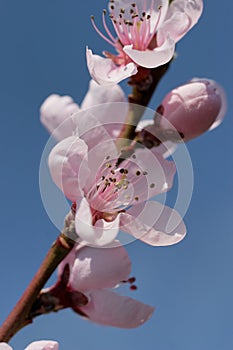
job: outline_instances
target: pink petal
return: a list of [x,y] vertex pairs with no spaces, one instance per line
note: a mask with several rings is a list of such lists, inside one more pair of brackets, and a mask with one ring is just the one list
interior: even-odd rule
[[48,130],[57,140],[61,140],[67,137],[72,135],[76,127],[75,120],[71,116],[78,111],[79,111],[79,107],[73,100],[70,96],[61,96],[53,94],[46,99],[41,106],[40,111],[40,118],[41,122]]
[[143,202],[154,196],[168,191],[172,187],[174,175],[175,175],[176,171],[175,163],[172,161],[168,161],[164,159],[157,151],[155,146],[154,148],[150,149],[145,148],[141,149],[136,149],[132,157],[128,160],[123,161],[121,164],[122,168],[127,170],[126,178],[128,182],[127,188],[121,191],[123,198],[130,197],[134,201],[128,204],[133,204]]
[[220,97],[221,101],[221,107],[217,117],[216,117],[215,121],[208,130],[212,130],[217,127],[221,124],[225,116],[227,109],[227,101],[226,94],[224,90],[221,85],[220,85],[216,82],[214,80],[202,78],[194,78],[189,82],[208,82],[210,85]]
[[0,350],[13,350],[13,348],[6,343],[2,342],[0,344]]
[[[98,149],[102,148],[101,153],[103,155],[107,152],[103,152],[103,148],[109,149],[110,154],[115,152],[116,149],[114,141],[117,134],[118,135],[120,129],[121,129],[126,117],[128,109],[128,103],[124,102],[112,102],[108,103],[105,103],[93,106],[87,109],[82,110],[75,115],[77,128],[75,132],[81,138],[85,141],[88,146],[89,150],[95,147],[96,157],[99,153]],[[102,162],[104,157],[102,156]]]
[[163,114],[164,118],[161,119],[160,126],[165,130],[167,129],[166,120],[168,120],[179,133],[183,134],[183,140],[188,141],[200,135],[206,131],[217,121],[216,126],[222,119],[226,108],[226,104],[223,100],[223,93],[218,91],[218,85],[206,79],[203,79],[190,82],[173,90],[166,95],[162,102],[163,110],[164,108]]
[[108,86],[116,84],[125,79],[137,73],[137,69],[134,63],[131,62],[124,66],[116,66],[111,59],[101,57],[97,55],[93,55],[91,50],[87,49],[87,54],[86,52],[87,60],[87,65],[91,76],[98,84]]
[[84,141],[76,137],[71,136],[58,143],[52,150],[49,156],[49,165],[50,171],[52,178],[55,183],[71,201],[76,201],[78,197],[82,195],[82,190],[84,186],[89,173],[87,162],[87,146]]
[[107,245],[112,242],[113,242],[117,235],[119,230],[119,216],[116,217],[114,221],[108,222],[102,219],[98,220],[93,226],[92,220],[93,221],[91,210],[89,204],[85,198],[83,198],[78,209],[76,213],[75,219],[75,223],[76,231],[80,238],[91,245],[99,247]]
[[125,94],[119,85],[114,85],[109,87],[103,86],[98,85],[94,80],[91,80],[89,84],[89,89],[86,95],[85,96],[81,106],[82,109],[89,108],[95,105],[114,102],[125,102],[126,100]]
[[118,295],[116,293],[106,290],[95,290],[90,293],[90,302],[85,306],[80,309],[88,316],[91,321],[104,325],[108,325],[110,326],[129,329],[138,327],[147,321],[151,316],[154,310],[154,308],[131,298]]
[[136,238],[144,242],[153,246],[164,246],[171,245],[177,243],[182,240],[185,236],[186,232],[186,228],[180,215],[174,210],[157,202],[153,201],[149,201],[144,204],[145,205],[141,204],[132,206],[126,213],[120,213],[121,219],[120,218],[121,225],[120,229],[132,235]]
[[[97,123],[101,123],[101,127],[102,125],[112,137],[116,138],[120,131],[125,120],[127,114],[128,108],[128,104],[125,95],[123,91],[119,85],[104,86],[97,84],[94,80],[90,80],[89,89],[81,105],[82,109],[90,108],[88,113],[94,114]],[[85,118],[85,125],[91,119],[89,118]],[[93,135],[91,135],[90,140],[93,140]],[[87,139],[86,140],[87,143],[91,143]],[[96,106],[96,109],[91,107]],[[98,126],[98,130],[100,129]]]
[[[75,254],[75,260],[70,265],[71,273],[69,283],[73,290],[82,291],[86,291],[94,289],[113,288],[121,281],[127,280],[131,271],[131,263],[128,254],[123,246],[119,246],[115,248],[101,248],[81,247],[77,246]],[[66,258],[63,264],[70,263],[73,256],[70,258]]]
[[25,350],[58,350],[59,348],[59,344],[57,342],[48,340],[43,340],[45,341],[37,341],[33,342],[27,346]]
[[133,49],[133,45],[128,45],[123,48],[123,50],[134,62],[140,66],[148,68],[155,68],[168,62],[171,60],[174,54],[175,48],[175,43],[171,36],[168,34],[162,45],[159,46],[152,50],[141,51]]
[[[171,37],[174,33],[175,40],[176,42],[182,38],[198,21],[202,13],[203,9],[203,0],[173,0],[169,7],[166,19],[165,19],[163,28],[166,32],[170,30]],[[185,31],[183,24],[176,21],[179,17],[177,14],[183,14],[185,15],[180,17],[180,21],[187,23],[188,20],[190,25],[187,25]]]
[[160,43],[164,41],[164,39],[168,32],[169,32],[175,43],[181,39],[186,33],[189,29],[190,25],[190,21],[188,17],[185,13],[181,12],[174,12],[171,17],[166,20],[163,24],[158,30],[157,37],[157,42],[159,46],[161,44]]

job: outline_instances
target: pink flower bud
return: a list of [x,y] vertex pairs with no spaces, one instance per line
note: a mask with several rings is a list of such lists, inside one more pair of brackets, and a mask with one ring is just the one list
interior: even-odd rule
[[216,82],[212,80],[195,78],[188,83],[174,89],[165,96],[159,109],[159,111],[163,116],[160,126],[163,130],[169,128],[167,121],[171,123],[181,135],[185,141],[192,139],[200,135],[209,129],[212,129],[220,124],[226,111],[226,99],[224,91]]

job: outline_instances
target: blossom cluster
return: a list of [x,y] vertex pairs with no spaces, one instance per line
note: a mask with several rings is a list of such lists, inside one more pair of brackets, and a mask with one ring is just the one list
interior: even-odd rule
[[[127,117],[130,109],[136,114],[142,114],[139,106],[131,106],[118,82],[130,77],[130,84],[139,89],[140,94],[147,94],[148,81],[159,68],[172,60],[175,50],[175,45],[197,22],[203,10],[202,0],[179,0],[129,1],[112,0],[109,4],[109,20],[115,31],[116,37],[109,28],[105,9],[102,16],[105,35],[99,30],[92,16],[93,26],[99,35],[115,48],[117,55],[105,52],[106,59],[92,54],[91,50],[87,49],[87,64],[92,78],[86,95],[80,106],[69,96],[50,95],[42,104],[40,112],[41,122],[57,141],[49,156],[48,162],[51,176],[54,182],[72,204],[77,245],[60,266],[57,284],[44,291],[59,298],[59,307],[70,307],[82,316],[97,323],[126,328],[137,327],[148,319],[153,311],[153,308],[130,298],[117,295],[111,289],[125,281],[129,281],[130,261],[126,251],[117,239],[120,230],[152,246],[165,246],[177,243],[186,236],[186,228],[182,218],[177,211],[153,200],[155,196],[167,192],[172,187],[176,169],[174,161],[165,159],[175,150],[178,143],[190,140],[219,125],[225,113],[226,103],[224,91],[215,81],[209,79],[195,78],[169,92],[158,106],[153,120],[144,120],[135,124],[135,139],[128,140],[129,150],[120,148],[122,132],[128,126]],[[62,281],[67,268],[69,273],[65,285]],[[85,304],[77,295],[78,291],[86,298]],[[62,294],[58,291],[62,282],[64,286]]]
[[[175,209],[155,200],[158,195],[165,194],[172,188],[176,171],[176,164],[170,157],[180,143],[186,142],[216,127],[221,123],[226,111],[226,99],[222,87],[210,78],[194,78],[168,92],[154,111],[153,119],[141,119],[158,82],[173,59],[177,42],[198,22],[203,10],[203,0],[137,0],[133,2],[126,0],[111,0],[108,6],[109,18],[105,9],[102,15],[103,31],[98,28],[93,16],[91,20],[96,32],[115,49],[116,53],[104,52],[105,58],[92,53],[91,49],[86,50],[87,64],[91,77],[88,90],[81,104],[76,103],[72,97],[53,94],[47,97],[40,109],[40,119],[42,123],[56,141],[48,157],[48,164],[51,178],[67,199],[70,206],[69,218],[72,225],[72,238],[75,242],[74,247],[59,265],[57,282],[52,286],[41,291],[33,310],[34,315],[70,308],[82,317],[98,324],[124,328],[135,328],[146,322],[152,315],[154,308],[135,299],[118,293],[120,286],[126,285],[132,290],[136,290],[135,277],[131,277],[131,262],[127,252],[119,236],[119,232],[123,232],[133,240],[137,239],[151,246],[169,246],[179,242],[186,236],[186,227],[182,217]],[[58,343],[51,341],[38,341],[30,344],[25,350],[39,350],[58,349]],[[132,88],[132,94],[127,97],[118,83],[127,78]],[[0,350],[13,350],[7,343],[0,343]]]

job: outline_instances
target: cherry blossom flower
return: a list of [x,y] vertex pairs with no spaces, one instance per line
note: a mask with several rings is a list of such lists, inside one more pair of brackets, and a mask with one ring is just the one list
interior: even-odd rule
[[[179,242],[185,235],[186,230],[182,220],[177,212],[154,201],[146,201],[151,197],[168,191],[171,187],[176,169],[174,162],[165,160],[155,149],[151,150],[139,148],[128,158],[123,160],[118,165],[120,155],[115,145],[115,140],[110,129],[115,127],[113,122],[121,113],[116,107],[112,108],[111,115],[105,114],[103,105],[80,111],[76,115],[78,125],[76,135],[67,138],[58,143],[51,152],[49,158],[49,165],[51,176],[56,184],[71,201],[76,203],[77,207],[75,219],[76,230],[80,238],[94,245],[104,246],[114,240],[120,229],[145,242],[152,245],[169,245]],[[110,119],[108,128],[103,119]],[[121,103],[116,105],[120,107]]]
[[103,11],[103,24],[106,34],[103,34],[96,25],[92,16],[92,22],[95,29],[100,36],[116,49],[117,55],[112,54],[108,52],[104,52],[106,58],[93,54],[91,50],[87,48],[87,63],[90,74],[97,83],[104,85],[108,85],[115,84],[126,78],[136,74],[139,66],[147,68],[154,68],[163,65],[171,60],[174,54],[175,48],[175,43],[181,39],[197,22],[203,10],[203,0],[173,0],[169,6],[169,0],[137,0],[133,2],[128,0],[112,0],[109,4],[110,19],[116,34],[116,38],[111,32],[108,27],[106,19],[106,10]]
[[[53,286],[44,291],[52,296],[55,295],[60,308],[64,305],[70,307],[77,313],[93,322],[106,325],[123,328],[134,328],[140,326],[149,319],[153,312],[154,308],[129,297],[123,296],[115,292],[119,285],[126,284],[130,285],[131,290],[138,288],[133,284],[136,278],[129,278],[131,270],[131,263],[128,255],[123,246],[119,246],[112,248],[93,248],[81,245],[77,245],[62,262],[59,266],[58,273],[58,282]],[[86,303],[80,303],[80,292],[85,296]],[[67,266],[69,271],[68,278],[64,277],[67,273]],[[64,279],[66,279],[66,283],[64,285]]]
[[[40,118],[41,122],[55,138],[57,140],[61,140],[69,136],[73,135],[77,127],[77,123],[74,114],[79,111],[89,108],[95,105],[106,103],[119,102],[125,102],[126,98],[123,91],[120,86],[117,85],[110,87],[99,86],[94,80],[90,80],[89,87],[80,107],[70,96],[62,96],[55,94],[53,94],[46,98],[46,99],[41,106],[40,111]],[[106,109],[105,109],[106,114],[110,112]]]
[[[26,347],[25,350],[58,350],[59,348],[59,346],[57,342],[49,340],[44,340],[40,341],[37,341],[33,342]],[[13,350],[13,348],[6,343],[0,343],[0,350]]]
[[[196,137],[208,130],[216,127],[221,123],[226,112],[226,98],[225,93],[222,87],[214,81],[209,79],[204,79],[196,78],[185,84],[174,89],[166,95],[158,109],[163,116],[159,124],[155,118],[155,129],[158,127],[165,130],[168,128],[167,121],[174,126],[177,131],[182,135],[184,141],[187,141]],[[151,131],[153,134],[153,126]]]

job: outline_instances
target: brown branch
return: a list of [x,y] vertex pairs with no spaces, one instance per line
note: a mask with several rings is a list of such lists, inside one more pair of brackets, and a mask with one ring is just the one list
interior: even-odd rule
[[40,267],[29,285],[20,299],[3,324],[0,329],[0,342],[8,342],[20,329],[29,324],[32,323],[32,319],[29,315],[33,304],[37,298],[41,290],[59,264],[67,255],[71,250],[76,242],[69,238],[65,233],[61,233],[57,239],[52,245]]
[[118,137],[117,146],[119,151],[130,145],[130,140],[132,140],[136,137],[135,131],[138,124],[144,113],[145,109],[154,93],[157,86],[161,79],[169,68],[170,62],[166,64],[153,69],[148,69],[140,67],[138,73],[130,78],[129,85],[133,86],[132,93],[128,96],[129,106],[129,110],[123,127]]

